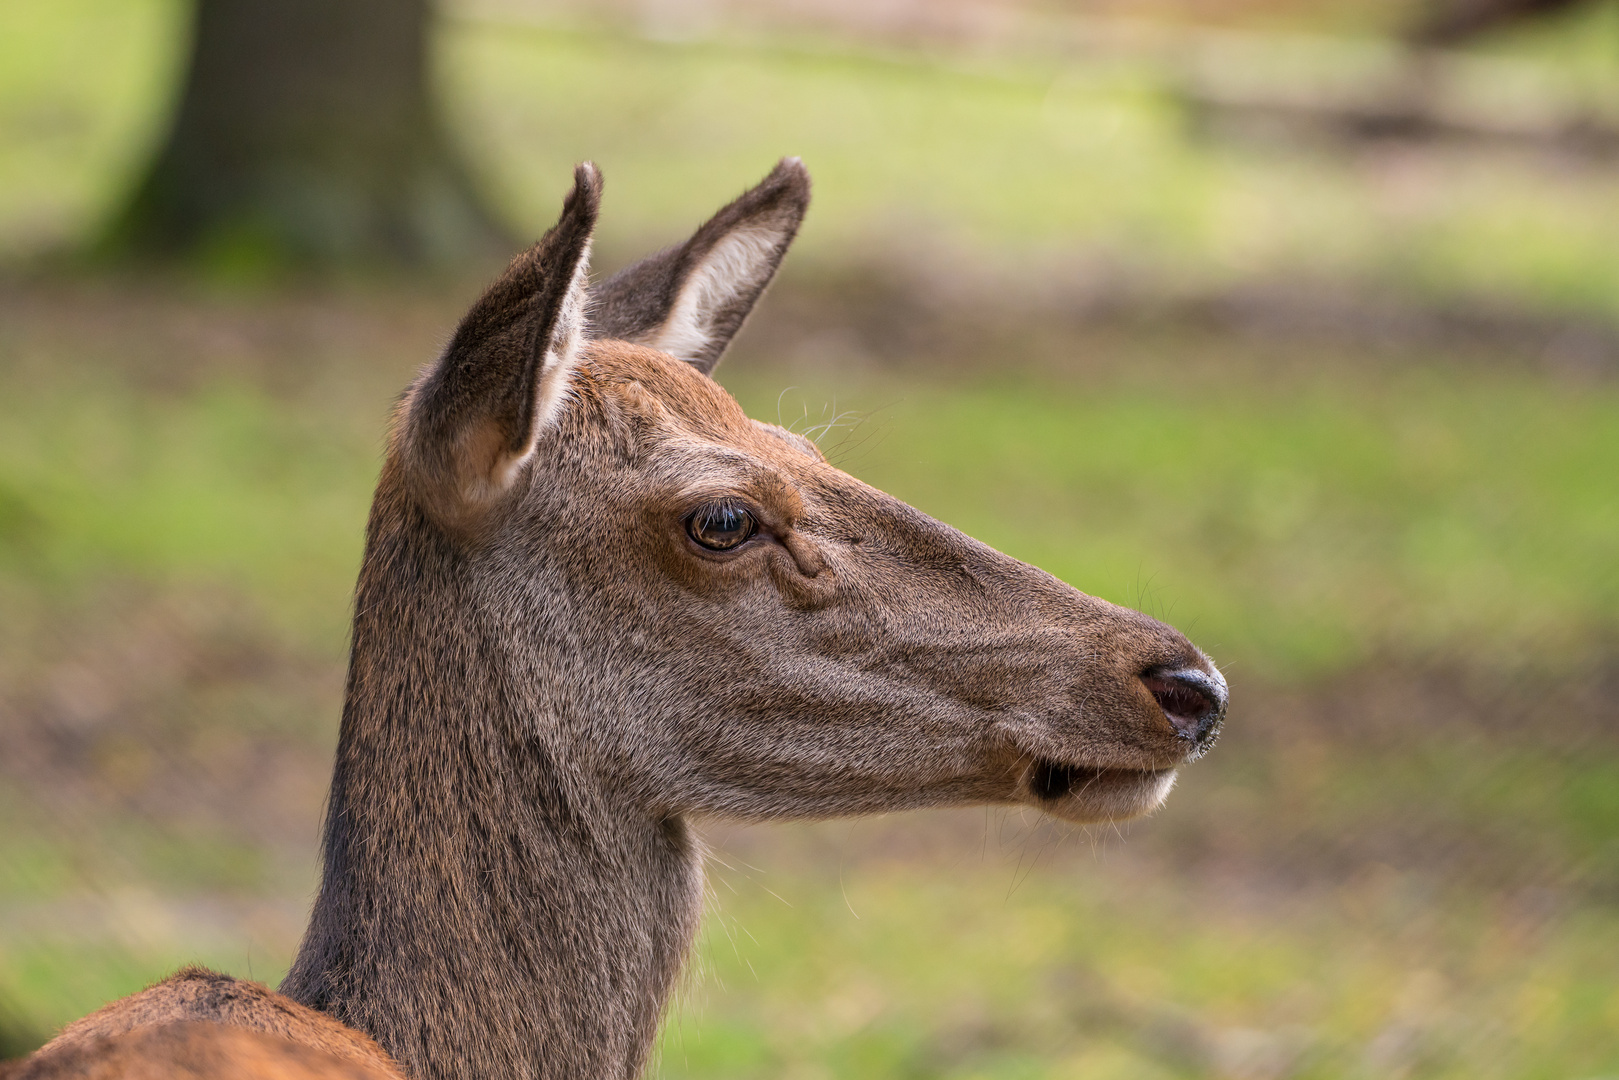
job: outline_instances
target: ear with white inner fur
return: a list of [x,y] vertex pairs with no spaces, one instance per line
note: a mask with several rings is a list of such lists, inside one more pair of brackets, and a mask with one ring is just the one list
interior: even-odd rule
[[648,345],[690,362],[705,374],[710,373],[773,277],[807,210],[811,188],[808,172],[797,158],[784,158],[761,183],[718,212],[685,243],[649,257],[625,269],[592,290],[590,336],[618,338]]
[[440,523],[451,528],[472,527],[510,490],[533,452],[538,437],[560,410],[585,331],[584,314],[590,245],[600,202],[601,178],[593,164],[578,165],[559,220],[530,250],[518,256],[464,317],[439,361],[420,378],[408,395],[400,450],[413,488],[424,507]]

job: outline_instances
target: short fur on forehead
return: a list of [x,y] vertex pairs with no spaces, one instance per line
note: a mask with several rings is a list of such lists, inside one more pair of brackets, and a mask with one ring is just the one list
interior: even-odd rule
[[[581,353],[578,378],[604,384],[621,407],[627,407],[651,419],[672,423],[702,438],[738,446],[783,446],[781,440],[767,436],[725,389],[685,362],[677,361],[663,351],[622,341],[607,340],[590,342]],[[792,447],[800,457],[805,452]]]

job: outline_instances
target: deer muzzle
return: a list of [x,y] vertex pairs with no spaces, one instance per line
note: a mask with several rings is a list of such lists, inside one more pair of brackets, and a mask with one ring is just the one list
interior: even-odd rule
[[1224,678],[1212,664],[1198,654],[1197,666],[1151,666],[1134,677],[1145,691],[1140,707],[1152,715],[1141,715],[1140,722],[1168,736],[1161,765],[1150,761],[1134,767],[1111,763],[1090,764],[1040,756],[1027,765],[1021,784],[1032,802],[1048,813],[1071,821],[1088,822],[1128,819],[1157,809],[1173,786],[1178,766],[1202,756],[1215,741],[1226,713],[1229,693]]

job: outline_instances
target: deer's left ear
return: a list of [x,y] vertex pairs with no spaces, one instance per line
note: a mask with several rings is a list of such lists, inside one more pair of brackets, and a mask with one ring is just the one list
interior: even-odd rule
[[688,361],[705,374],[711,372],[774,275],[807,210],[810,194],[809,174],[798,158],[783,159],[761,183],[718,212],[684,244],[662,251],[627,268],[592,289],[589,332],[592,337],[612,337],[647,345]]
[[560,411],[584,333],[584,312],[589,253],[600,200],[601,178],[594,166],[587,162],[576,169],[573,186],[556,225],[532,248],[518,257],[465,315],[440,360],[409,391],[400,432],[402,460],[420,503],[440,524],[457,531],[476,527],[511,488],[535,450],[537,439]]

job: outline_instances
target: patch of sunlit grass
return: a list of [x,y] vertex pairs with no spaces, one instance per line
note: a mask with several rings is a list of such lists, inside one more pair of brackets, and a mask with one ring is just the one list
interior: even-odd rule
[[1392,871],[1373,872],[1332,890],[1272,906],[1243,907],[1212,895],[1177,894],[1124,876],[1104,863],[1062,866],[1022,878],[1003,860],[991,859],[917,877],[903,867],[847,869],[820,877],[752,875],[722,897],[699,945],[704,974],[664,1033],[661,1066],[663,1076],[866,1075],[993,1077],[1118,1076],[1493,1077],[1601,1075],[1619,1065],[1609,1028],[1619,1009],[1610,971],[1619,958],[1619,921],[1605,908],[1554,914],[1429,893]]
[[[1174,93],[1175,73],[1139,60],[1094,57],[1068,64],[1047,58],[872,50],[808,37],[658,41],[619,30],[542,20],[531,24],[460,18],[446,20],[438,53],[449,127],[521,229],[536,233],[551,222],[575,161],[594,158],[608,176],[605,248],[626,250],[675,239],[785,154],[802,155],[817,178],[816,204],[800,241],[800,257],[832,261],[877,257],[998,265],[1037,281],[1045,268],[1094,263],[1168,291],[1254,280],[1348,281],[1433,301],[1468,299],[1613,317],[1619,310],[1619,180],[1611,171],[1527,157],[1432,148],[1348,155],[1298,147],[1236,146],[1198,139]],[[21,253],[86,237],[111,210],[161,130],[182,62],[184,11],[171,1],[15,0],[0,18],[0,250]],[[1529,52],[1550,78],[1562,70]]]

